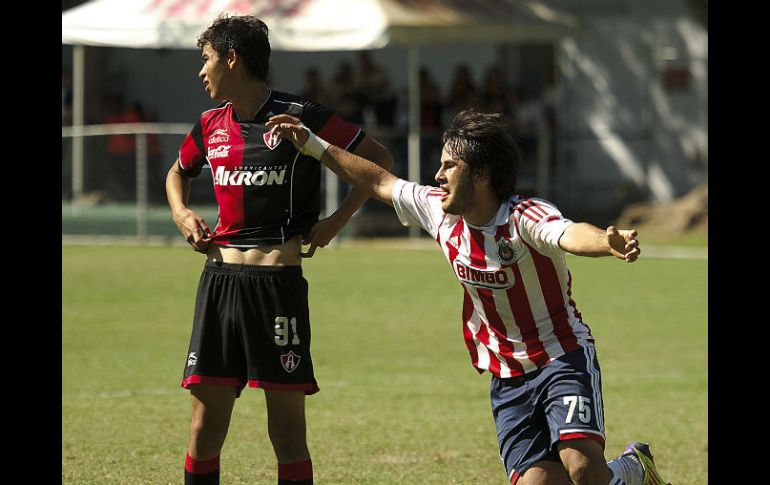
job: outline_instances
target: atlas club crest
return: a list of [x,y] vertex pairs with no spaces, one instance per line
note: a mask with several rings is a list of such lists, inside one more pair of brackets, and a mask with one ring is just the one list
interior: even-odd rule
[[509,263],[513,261],[516,257],[516,252],[511,242],[508,239],[502,238],[497,241],[498,251],[498,255],[501,261],[505,263]]
[[263,134],[263,139],[267,147],[271,150],[275,149],[279,145],[281,141],[275,133],[271,130]]
[[288,352],[290,353],[280,355],[281,364],[287,373],[293,372],[299,365],[302,356],[295,355],[293,351]]

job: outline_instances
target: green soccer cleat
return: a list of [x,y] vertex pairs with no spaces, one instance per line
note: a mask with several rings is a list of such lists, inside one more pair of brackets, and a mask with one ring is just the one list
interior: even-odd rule
[[624,455],[629,454],[636,456],[642,466],[644,474],[643,481],[644,485],[671,485],[671,484],[662,479],[657,470],[648,443],[638,442],[632,442],[634,443],[629,443],[623,453]]

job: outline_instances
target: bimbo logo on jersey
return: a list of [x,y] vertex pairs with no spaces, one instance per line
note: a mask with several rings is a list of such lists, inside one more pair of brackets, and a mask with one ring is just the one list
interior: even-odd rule
[[286,181],[286,169],[276,170],[226,170],[224,166],[218,166],[214,175],[214,185],[227,186],[238,186],[243,185],[252,186],[275,185],[283,185]]
[[514,286],[515,279],[510,269],[485,270],[469,267],[459,261],[455,261],[454,266],[455,272],[461,282],[467,283],[476,286],[493,289],[506,289]]

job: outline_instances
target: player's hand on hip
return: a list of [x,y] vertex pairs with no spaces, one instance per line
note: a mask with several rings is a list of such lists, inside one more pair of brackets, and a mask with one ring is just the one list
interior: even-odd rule
[[637,230],[619,230],[614,226],[609,226],[606,231],[609,244],[613,255],[627,262],[634,262],[639,256],[641,252],[637,238]]
[[306,143],[309,137],[309,131],[301,122],[298,118],[284,114],[279,114],[271,117],[266,123],[266,127],[272,127],[271,131],[271,135],[280,138],[286,138],[299,149]]
[[206,253],[211,243],[211,231],[203,218],[191,209],[185,208],[178,213],[174,213],[174,221],[180,232],[188,243],[196,252]]

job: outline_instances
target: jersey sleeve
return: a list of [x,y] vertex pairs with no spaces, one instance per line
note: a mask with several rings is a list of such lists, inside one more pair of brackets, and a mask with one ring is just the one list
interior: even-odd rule
[[188,134],[180,147],[178,156],[180,172],[187,177],[197,177],[200,173],[206,161],[204,144],[203,142],[202,127],[200,119]]
[[562,250],[558,243],[561,236],[569,225],[574,224],[571,220],[564,218],[556,206],[545,200],[532,198],[521,201],[515,206],[512,216],[519,233],[527,243],[533,246],[540,252],[548,253]]
[[393,186],[392,199],[395,210],[402,224],[406,226],[415,225],[422,227],[433,237],[437,237],[439,227],[445,215],[441,205],[441,197],[445,194],[442,190],[436,187],[418,185],[417,183],[406,181],[402,179],[397,179]]
[[306,102],[302,114],[301,121],[314,133],[321,138],[330,143],[351,152],[354,151],[357,146],[365,136],[365,132],[357,125],[346,121],[338,115],[327,108],[319,104],[311,102]]

